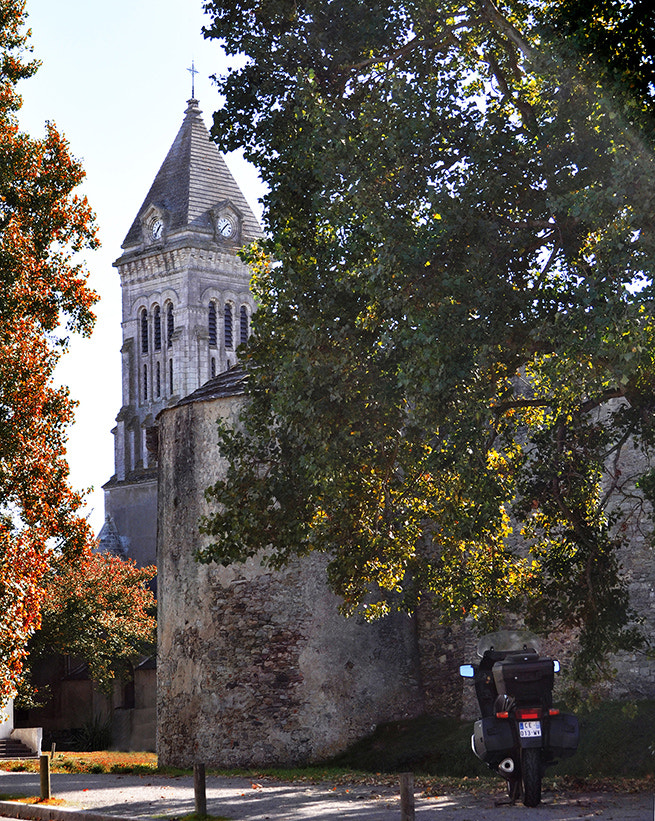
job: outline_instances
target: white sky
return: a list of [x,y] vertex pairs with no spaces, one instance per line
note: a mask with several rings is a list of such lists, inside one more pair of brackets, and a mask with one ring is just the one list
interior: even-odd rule
[[[209,127],[219,97],[208,76],[226,71],[228,63],[215,41],[205,41],[200,32],[206,19],[202,12],[202,0],[113,0],[109,4],[90,0],[26,0],[34,56],[43,63],[36,76],[18,85],[24,101],[20,116],[21,128],[33,136],[42,136],[44,121],[54,121],[70,142],[71,153],[82,162],[88,176],[83,187],[97,216],[102,249],[86,254],[92,285],[102,298],[96,307],[98,320],[91,340],[77,339],[58,370],[58,377],[80,403],[70,432],[68,450],[72,485],[78,489],[93,487],[86,510],[96,534],[104,521],[103,485],[113,474],[113,437],[111,433],[121,402],[120,348],[121,344],[120,290],[118,273],[111,263],[121,255],[120,246],[182,122],[187,99],[191,96],[191,75],[186,69],[196,62],[195,92]],[[262,190],[255,171],[236,156],[226,159],[256,214],[260,213],[257,200]]]

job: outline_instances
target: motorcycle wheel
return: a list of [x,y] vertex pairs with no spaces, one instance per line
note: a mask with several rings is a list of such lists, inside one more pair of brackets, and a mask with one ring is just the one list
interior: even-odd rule
[[522,750],[522,775],[524,790],[523,802],[526,807],[536,807],[541,801],[542,774],[541,751],[539,748],[526,748]]

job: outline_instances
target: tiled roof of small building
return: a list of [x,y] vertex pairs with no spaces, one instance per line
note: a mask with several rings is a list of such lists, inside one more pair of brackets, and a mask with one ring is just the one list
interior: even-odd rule
[[177,403],[176,407],[200,401],[208,401],[219,398],[223,398],[241,395],[245,393],[247,378],[247,374],[239,364],[211,379]]

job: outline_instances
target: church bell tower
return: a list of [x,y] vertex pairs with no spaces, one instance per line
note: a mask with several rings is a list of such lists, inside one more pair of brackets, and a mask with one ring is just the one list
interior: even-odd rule
[[122,245],[123,253],[114,264],[120,275],[122,294],[122,403],[113,432],[115,439],[115,474],[104,486],[106,521],[100,535],[100,547],[136,560],[139,565],[156,562],[157,456],[157,414],[236,363],[236,347],[248,337],[254,302],[249,290],[249,268],[236,256],[239,248],[261,236],[260,226],[207,130],[196,99],[190,99],[178,133]]

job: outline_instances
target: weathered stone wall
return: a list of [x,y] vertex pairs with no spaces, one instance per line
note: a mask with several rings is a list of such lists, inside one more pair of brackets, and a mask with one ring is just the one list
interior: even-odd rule
[[635,486],[636,477],[653,466],[653,455],[647,454],[640,448],[629,442],[624,448],[618,466],[618,483],[622,494],[616,494],[616,505],[621,508],[623,522],[619,534],[625,546],[618,553],[623,575],[627,582],[630,595],[630,602],[638,617],[642,620],[641,629],[651,644],[634,653],[624,653],[612,659],[614,676],[604,689],[604,694],[612,698],[655,698],[655,659],[653,655],[655,639],[655,558],[650,505],[644,500]]
[[155,475],[141,477],[134,481],[118,482],[112,479],[104,487],[105,510],[106,516],[110,517],[122,543],[124,554],[135,561],[140,567],[155,563],[157,507],[157,483]]
[[[269,571],[256,560],[227,568],[195,563],[194,553],[201,544],[197,521],[207,509],[202,491],[222,475],[225,468],[218,454],[216,423],[218,416],[235,423],[243,400],[240,395],[192,401],[164,411],[160,417],[160,447],[158,521],[159,610],[158,689],[158,750],[161,764],[187,766],[198,760],[221,767],[297,764],[329,757],[370,732],[379,723],[428,713],[473,716],[478,712],[472,687],[458,678],[458,664],[474,661],[476,640],[468,626],[440,627],[429,605],[422,606],[414,619],[399,614],[373,625],[340,617],[337,610],[338,602],[325,585],[324,559],[318,555],[296,561],[283,571]],[[653,551],[643,518],[635,515],[630,521],[629,545],[622,557],[635,607],[645,620],[646,633],[655,630],[655,605]],[[655,697],[655,662],[644,653],[615,659],[616,675],[603,692],[610,697]],[[567,639],[553,640],[544,649],[567,658]]]
[[416,615],[418,651],[420,660],[421,682],[426,713],[458,716],[464,711],[463,698],[465,694],[459,674],[459,666],[469,661],[466,655],[466,643],[471,631],[463,624],[440,626],[437,611],[427,602],[419,607]]
[[224,469],[217,450],[216,418],[235,420],[242,398],[232,397],[177,406],[160,415],[160,447],[158,561],[159,570],[158,751],[161,765],[189,765],[199,759],[211,766],[226,767],[302,763],[336,754],[383,722],[419,715],[424,711],[414,620],[399,614],[372,625],[338,615],[336,598],[325,586],[324,559],[316,556],[296,561],[284,571],[269,572],[255,561],[227,568],[194,562],[194,553],[199,545],[198,519],[206,509],[202,490],[215,481]]

